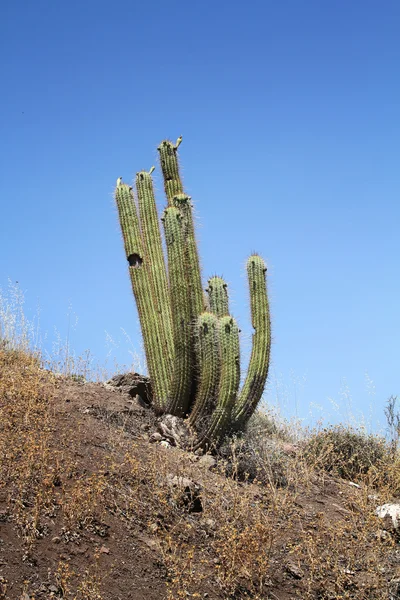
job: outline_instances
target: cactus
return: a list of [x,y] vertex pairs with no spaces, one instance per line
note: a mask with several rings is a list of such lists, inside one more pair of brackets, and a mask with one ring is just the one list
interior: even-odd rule
[[164,360],[166,364],[167,378],[168,383],[172,380],[174,353],[174,344],[172,330],[172,317],[166,269],[163,254],[162,243],[154,194],[151,172],[141,171],[136,176],[136,185],[140,220],[144,251],[148,259],[148,264],[154,307],[159,324],[162,338],[161,342],[164,354]]
[[221,439],[232,422],[232,410],[234,407],[240,381],[240,361],[239,338],[239,329],[234,318],[230,316],[224,316],[219,319],[218,326],[218,337],[221,366],[218,394],[218,401],[215,410],[213,411],[210,424],[206,431],[199,439],[194,449],[202,447],[207,449]]
[[179,210],[172,206],[165,210],[163,219],[168,256],[170,300],[172,310],[174,349],[175,347],[174,370],[170,392],[170,399],[168,405],[168,412],[184,417],[189,408],[192,373],[192,346],[190,300],[189,291],[186,280],[185,245],[184,241],[183,218]]
[[256,408],[261,398],[267,378],[270,357],[271,337],[270,315],[266,284],[266,276],[267,268],[263,259],[254,253],[247,261],[247,269],[250,293],[252,325],[254,329],[250,361],[244,385],[234,407],[234,416],[233,420],[237,429],[246,423]]
[[138,310],[139,318],[144,340],[146,359],[153,387],[154,405],[157,411],[161,412],[167,406],[168,390],[168,376],[165,363],[162,354],[160,323],[154,306],[149,269],[149,262],[144,252],[144,246],[132,188],[122,182],[119,177],[115,193],[115,197],[119,215],[120,223],[132,286]]
[[197,394],[194,403],[189,419],[189,425],[194,426],[201,427],[205,418],[216,405],[218,396],[218,386],[220,378],[220,366],[221,364],[219,352],[218,325],[218,318],[213,314],[209,312],[204,312],[198,318],[194,335],[196,347],[196,362],[197,370],[196,375],[198,382]]
[[167,253],[168,269],[165,264],[152,180],[152,170],[139,172],[136,177],[138,208],[131,188],[118,179],[115,196],[133,290],[138,310],[149,374],[152,382],[154,408],[159,413],[168,412],[187,419],[188,425],[198,433],[192,448],[216,448],[226,433],[243,430],[260,401],[268,375],[271,341],[269,307],[266,283],[266,264],[260,256],[253,254],[247,262],[252,324],[254,329],[252,349],[247,375],[239,393],[240,370],[239,328],[234,318],[230,315],[227,285],[219,276],[210,277],[206,295],[202,288],[200,264],[195,234],[191,198],[185,194],[179,172],[177,150],[183,138],[179,138],[175,144],[167,140],[163,141],[158,148],[168,204],[162,216]]
[[226,282],[222,278],[217,276],[213,276],[213,277],[209,279],[207,291],[209,299],[210,311],[219,317],[229,315],[229,302]]

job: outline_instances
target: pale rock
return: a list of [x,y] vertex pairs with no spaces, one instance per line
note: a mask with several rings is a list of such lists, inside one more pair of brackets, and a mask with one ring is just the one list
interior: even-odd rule
[[387,503],[377,507],[375,513],[378,517],[383,519],[386,517],[390,517],[392,520],[393,526],[396,530],[399,526],[400,514],[400,504],[394,503]]

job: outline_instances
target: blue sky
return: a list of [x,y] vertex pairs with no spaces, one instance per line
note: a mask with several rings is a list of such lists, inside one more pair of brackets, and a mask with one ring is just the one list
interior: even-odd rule
[[[131,181],[136,171],[157,165],[157,145],[161,139],[183,137],[180,153],[184,183],[196,207],[204,279],[217,272],[230,283],[232,306],[243,332],[244,369],[251,335],[244,264],[249,253],[257,251],[268,261],[273,330],[271,375],[266,398],[279,405],[285,416],[295,415],[313,422],[320,417],[333,421],[362,415],[373,428],[384,423],[383,408],[388,395],[400,393],[399,366],[400,313],[399,308],[400,78],[399,1],[337,0],[218,2],[169,2],[93,1],[5,0],[0,27],[2,65],[0,187],[2,206],[0,241],[0,287],[7,287],[8,277],[24,290],[28,314],[40,306],[42,334],[49,346],[56,330],[65,338],[70,320],[70,341],[78,354],[88,347],[101,363],[111,351],[119,363],[129,363],[132,348],[140,349],[140,335],[112,195],[116,177]],[[158,165],[156,179],[160,209],[165,205]],[[129,345],[122,329],[131,337]]]

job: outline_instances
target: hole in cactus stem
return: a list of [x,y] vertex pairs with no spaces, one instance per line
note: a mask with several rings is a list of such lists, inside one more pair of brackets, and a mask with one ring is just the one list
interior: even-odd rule
[[138,268],[142,266],[143,261],[142,257],[138,254],[135,253],[130,255],[127,258],[129,265],[129,266]]

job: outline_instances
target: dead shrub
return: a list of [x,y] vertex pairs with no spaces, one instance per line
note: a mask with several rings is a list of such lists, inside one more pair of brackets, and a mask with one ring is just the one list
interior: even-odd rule
[[326,428],[311,435],[305,446],[304,455],[307,462],[316,468],[349,480],[356,480],[368,474],[370,470],[381,466],[390,453],[387,443],[383,438],[373,434],[368,434],[344,425],[337,425]]

